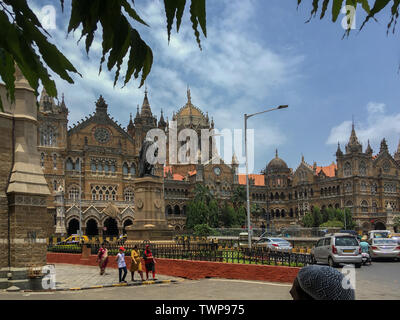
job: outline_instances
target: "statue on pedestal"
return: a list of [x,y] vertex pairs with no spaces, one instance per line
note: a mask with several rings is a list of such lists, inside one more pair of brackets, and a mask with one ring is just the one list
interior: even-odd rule
[[[139,160],[138,177],[142,178],[147,175],[154,176],[154,164],[150,163],[149,160],[151,161],[152,160],[158,156],[158,147],[155,148],[155,142],[151,140],[144,140],[144,141],[141,148],[139,156]],[[154,149],[154,153],[153,154],[149,153],[149,152],[153,151],[150,149]],[[150,158],[150,156],[155,157],[152,159],[148,159],[148,155]]]

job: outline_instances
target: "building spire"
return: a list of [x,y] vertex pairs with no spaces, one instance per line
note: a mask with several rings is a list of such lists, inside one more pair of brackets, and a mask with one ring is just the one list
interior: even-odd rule
[[368,154],[371,154],[372,156],[373,151],[370,145],[370,140],[368,140],[368,144],[365,152]]
[[187,103],[190,104],[191,104],[191,93],[189,85],[187,87],[187,99],[188,99]]
[[107,108],[108,106],[105,101],[101,94],[100,96],[96,103],[96,112],[97,114],[101,114],[103,115],[107,114]]
[[355,127],[354,117],[353,115],[352,126],[351,134],[349,140],[349,141],[346,147],[346,153],[353,153],[351,152],[358,153],[362,153],[362,146],[359,142],[356,134]]
[[399,142],[397,150],[394,155],[394,157],[395,161],[400,162],[400,139]]
[[276,149],[276,153],[275,157],[278,158],[278,149]]
[[141,112],[141,116],[152,116],[151,108],[149,103],[148,96],[147,85],[145,89],[145,94],[142,106]]
[[385,138],[383,138],[382,142],[381,140],[380,153],[381,153],[385,151],[388,152],[388,146]]

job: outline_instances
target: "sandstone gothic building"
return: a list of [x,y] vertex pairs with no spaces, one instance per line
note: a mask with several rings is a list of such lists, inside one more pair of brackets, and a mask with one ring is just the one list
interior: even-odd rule
[[[56,103],[43,91],[40,99],[38,117],[38,147],[42,169],[52,194],[48,198],[47,205],[49,214],[53,215],[56,233],[75,233],[79,228],[80,212],[82,212],[82,230],[88,235],[118,235],[123,233],[126,226],[131,225],[135,217],[135,198],[133,184],[137,174],[139,151],[148,131],[155,128],[162,129],[168,138],[170,130],[176,130],[178,135],[182,129],[189,128],[195,130],[200,138],[202,129],[214,129],[214,121],[192,104],[190,90],[188,88],[186,104],[171,115],[178,127],[172,129],[162,110],[159,120],[153,113],[146,90],[142,105],[137,107],[136,116],[130,119],[125,129],[109,115],[107,102],[100,96],[94,107],[94,112],[68,129],[68,109],[63,97],[61,103]],[[250,201],[258,205],[266,222],[276,228],[299,225],[303,216],[315,206],[323,209],[329,207],[351,209],[359,229],[387,228],[391,222],[391,215],[399,212],[400,147],[392,157],[384,138],[378,153],[374,153],[369,143],[364,152],[353,126],[350,138],[344,153],[338,144],[335,162],[328,166],[311,165],[302,160],[294,171],[277,154],[268,164],[262,173],[250,175]],[[169,223],[179,232],[185,229],[185,215],[187,203],[193,198],[196,184],[204,184],[217,199],[229,201],[235,189],[246,184],[245,175],[238,174],[238,164],[235,155],[230,163],[213,164],[210,160],[207,164],[169,164],[170,141],[167,140],[167,162],[165,166],[156,168],[156,175],[164,175],[165,213]],[[209,147],[209,158],[218,157],[215,147]],[[213,137],[209,144],[213,146]]]

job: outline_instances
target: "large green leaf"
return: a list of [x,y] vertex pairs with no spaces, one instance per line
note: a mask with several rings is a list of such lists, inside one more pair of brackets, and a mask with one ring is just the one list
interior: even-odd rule
[[186,0],[164,0],[164,5],[166,13],[167,25],[168,41],[170,41],[170,37],[173,23],[176,16],[177,21],[176,24],[177,28],[177,32],[179,32],[179,30],[181,23],[186,3]]
[[199,23],[205,37],[207,37],[206,24],[206,0],[192,0],[190,8],[190,19],[192,23],[192,27],[194,31],[196,39],[201,50],[200,34],[198,30],[198,25]]

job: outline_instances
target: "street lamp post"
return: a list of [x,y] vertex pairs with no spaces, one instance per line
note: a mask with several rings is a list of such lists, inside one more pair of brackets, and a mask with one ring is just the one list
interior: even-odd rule
[[288,107],[288,105],[281,105],[278,107],[274,108],[248,115],[249,114],[244,114],[244,119],[245,141],[245,147],[246,169],[246,182],[247,204],[247,218],[248,240],[248,246],[250,250],[251,248],[251,243],[250,222],[250,209],[249,188],[248,167],[248,159],[247,138],[247,119],[256,115],[276,110],[283,109]]

